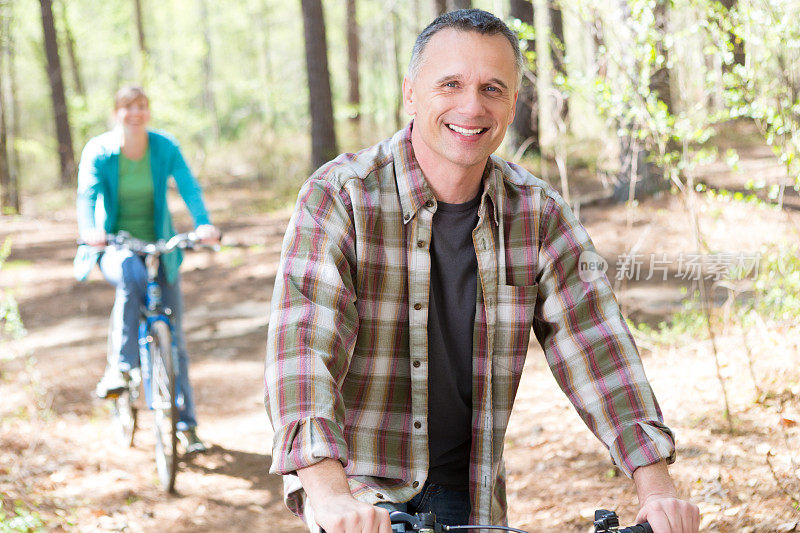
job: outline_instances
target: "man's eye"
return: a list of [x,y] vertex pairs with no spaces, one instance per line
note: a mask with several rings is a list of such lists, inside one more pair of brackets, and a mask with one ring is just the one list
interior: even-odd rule
[[488,86],[486,89],[487,91],[492,92],[499,92],[499,88],[494,86]]
[[447,87],[455,88],[457,86],[456,82],[448,82],[444,85]]

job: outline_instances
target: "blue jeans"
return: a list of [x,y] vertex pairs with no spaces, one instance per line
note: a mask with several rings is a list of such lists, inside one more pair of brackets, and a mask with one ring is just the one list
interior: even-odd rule
[[471,503],[469,489],[460,490],[426,482],[423,487],[422,491],[409,501],[402,503],[382,503],[376,504],[390,511],[400,511],[412,514],[425,512],[435,514],[437,522],[447,525],[468,525],[471,511]]
[[[139,366],[139,353],[138,332],[141,308],[144,304],[147,276],[143,258],[125,250],[110,249],[103,253],[99,262],[100,268],[106,280],[117,289],[111,320],[111,350],[109,364],[116,365],[123,372]],[[162,266],[159,270],[158,282],[161,287],[163,306],[172,309],[171,321],[174,340],[178,348],[178,369],[179,375],[177,383],[179,415],[178,430],[185,430],[197,426],[192,390],[188,376],[188,357],[182,325],[183,302],[179,278],[172,284],[167,283]],[[118,360],[113,362],[110,358],[118,353]]]

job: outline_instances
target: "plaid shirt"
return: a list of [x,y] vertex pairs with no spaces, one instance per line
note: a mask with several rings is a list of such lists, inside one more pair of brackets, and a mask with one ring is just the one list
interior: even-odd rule
[[[295,471],[329,457],[343,462],[353,496],[365,502],[408,501],[423,487],[428,470],[427,429],[427,320],[430,278],[429,244],[436,200],[413,155],[411,124],[394,137],[358,154],[343,154],[317,171],[302,188],[283,243],[282,259],[276,279],[269,325],[265,379],[267,408],[275,431],[271,473],[283,474],[287,506],[301,516],[305,497]],[[674,441],[648,383],[634,343],[605,276],[592,282],[583,282],[578,271],[580,252],[595,250],[585,230],[556,192],[526,171],[492,155],[485,169],[478,224],[473,233],[479,279],[473,335],[473,396],[470,483],[473,523],[504,523],[506,506],[503,442],[533,329],[556,379],[590,429],[609,449],[613,460],[629,477],[636,467],[674,458]]]

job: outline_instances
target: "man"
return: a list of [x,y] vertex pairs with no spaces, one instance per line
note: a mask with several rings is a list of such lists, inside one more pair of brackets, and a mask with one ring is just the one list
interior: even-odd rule
[[391,139],[357,154],[345,154],[319,169],[303,186],[285,238],[272,304],[265,375],[268,409],[275,431],[272,472],[284,475],[287,505],[314,529],[317,525],[328,532],[389,532],[388,509],[433,512],[447,524],[505,522],[503,439],[533,328],[555,376],[589,427],[609,448],[616,465],[635,480],[641,504],[639,520],[649,520],[657,533],[698,531],[697,507],[678,499],[665,465],[674,460],[674,440],[665,425],[606,277],[586,283],[578,275],[578,256],[594,246],[562,199],[542,181],[494,156],[512,119],[523,65],[516,38],[496,17],[479,10],[462,10],[440,16],[418,37],[403,88],[404,107],[414,121]]

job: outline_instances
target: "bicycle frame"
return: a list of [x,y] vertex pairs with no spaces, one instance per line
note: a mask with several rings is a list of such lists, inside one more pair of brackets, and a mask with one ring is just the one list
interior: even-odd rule
[[[160,255],[148,254],[144,256],[147,275],[147,280],[144,306],[141,311],[142,314],[139,329],[140,362],[145,393],[145,400],[148,408],[153,409],[151,394],[150,379],[152,370],[149,349],[149,337],[154,323],[160,321],[165,323],[169,328],[170,332],[174,334],[174,329],[170,319],[171,312],[170,308],[164,308],[162,303],[161,288],[158,282],[158,271],[160,263]],[[177,376],[179,369],[177,358],[177,346],[172,335],[172,348],[170,352],[176,375],[176,404],[182,405],[182,393],[178,388],[178,381]]]

